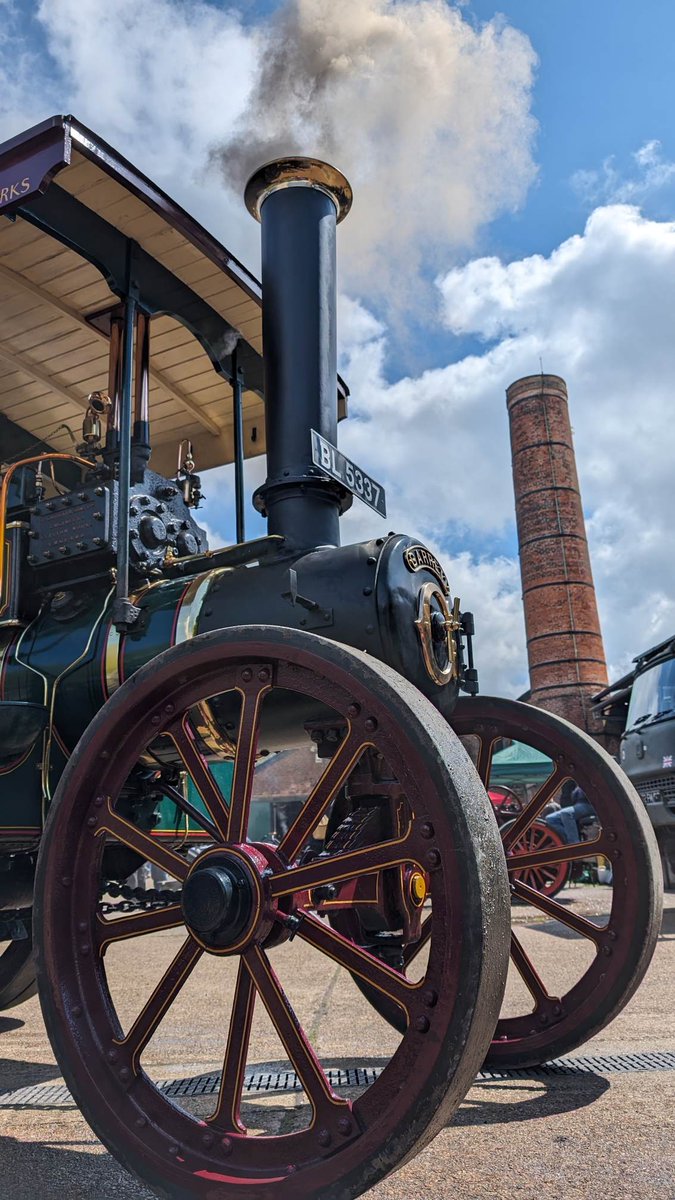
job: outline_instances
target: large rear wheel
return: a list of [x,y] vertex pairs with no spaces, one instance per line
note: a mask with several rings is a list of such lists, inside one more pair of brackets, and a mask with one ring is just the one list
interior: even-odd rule
[[[366,656],[309,634],[267,627],[244,627],[207,634],[168,651],[143,668],[112,697],[83,736],[61,780],[42,840],[36,885],[38,975],[44,1018],[65,1081],[96,1133],[124,1164],[164,1197],[206,1200],[357,1197],[417,1151],[447,1122],[469,1087],[485,1055],[499,1012],[508,960],[508,894],[503,855],[484,789],[457,737],[428,702],[408,682]],[[322,890],[366,889],[384,873],[427,879],[423,964],[414,976],[395,969],[353,937],[340,935],[312,911],[307,897]],[[307,739],[320,723],[335,750],[302,798],[299,813],[278,844],[252,838],[257,762],[267,749]],[[334,854],[318,853],[312,837],[364,756],[370,756],[398,799],[395,827],[374,818],[369,837]],[[117,844],[165,872],[177,887],[129,913],[117,907],[108,873]],[[147,816],[154,789],[173,798],[180,816],[202,825],[200,850],[187,855],[185,838],[158,839]],[[401,1034],[374,1019],[352,976],[397,1005],[405,1020]],[[216,740],[234,756],[231,786],[225,788],[203,738],[207,713],[209,746]],[[251,1091],[250,1079],[291,1079],[291,1103]],[[193,1071],[199,1062],[202,1084],[167,1095],[166,1075]],[[155,957],[165,964],[148,983]]]

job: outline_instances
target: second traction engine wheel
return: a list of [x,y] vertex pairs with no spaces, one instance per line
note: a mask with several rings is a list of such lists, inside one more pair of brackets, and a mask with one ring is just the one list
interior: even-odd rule
[[[485,786],[489,786],[493,754],[501,738],[525,743],[550,759],[550,772],[526,802],[517,818],[500,828],[514,901],[520,902],[513,912],[520,922],[524,911],[531,917],[531,928],[511,932],[511,959],[514,973],[523,983],[528,1002],[516,998],[502,1012],[485,1065],[517,1068],[537,1065],[580,1046],[609,1023],[629,1001],[649,966],[659,933],[662,908],[661,876],[654,834],[638,794],[614,760],[592,738],[562,718],[526,703],[491,697],[461,699],[450,721],[472,756]],[[594,810],[592,837],[550,846],[541,839],[528,846],[528,833],[553,799],[560,800],[564,784],[579,786]],[[540,872],[599,859],[612,866],[612,891],[601,912],[575,912],[575,899],[592,889],[574,888],[564,902],[534,882]],[[556,937],[558,975],[538,968],[536,940],[552,935]],[[526,931],[534,948],[529,951],[522,942]],[[576,953],[585,946],[585,957]]]
[[[272,627],[241,627],[200,636],[162,654],[131,677],[106,704],[79,742],[60,783],[43,836],[36,883],[37,966],[42,1009],[55,1053],[71,1093],[99,1138],[160,1196],[183,1200],[278,1200],[352,1200],[417,1152],[447,1123],[480,1068],[498,1016],[508,961],[508,889],[500,843],[484,789],[457,737],[428,701],[396,673],[366,656],[313,635]],[[347,935],[342,936],[307,907],[308,894],[376,879],[382,869],[413,873],[429,881],[424,940],[429,956],[413,980]],[[297,744],[317,720],[339,728],[338,745],[279,844],[250,836],[255,758],[267,745]],[[311,838],[364,754],[386,764],[402,795],[395,835],[377,832],[356,848],[322,855]],[[163,844],[141,825],[130,791],[138,761],[161,768],[173,755],[202,798],[203,813],[172,784],[166,793],[203,831],[201,849],[188,855],[179,839]],[[122,844],[175,880],[175,901],[122,916],[105,903],[104,847]],[[267,1022],[306,1102],[261,1115],[244,1085],[261,1019]],[[187,991],[190,1035],[179,1062],[213,1044],[218,1096],[183,1100],[165,1095],[167,1053],[181,1038],[164,1031]],[[223,789],[196,731],[196,717],[206,703],[235,746],[231,788]],[[144,979],[154,936],[171,960],[153,990],[145,988],[139,1009],[128,1000],[130,953]],[[397,1004],[406,1021],[400,1038],[385,1022],[374,1032],[372,1010],[354,986],[352,976]],[[311,985],[325,967],[327,1018],[323,1028],[296,985],[304,972]],[[375,1035],[378,1058],[364,1062],[362,1046]],[[351,1044],[358,1070],[339,1069]]]
[[[661,873],[655,838],[638,794],[612,758],[592,738],[561,718],[524,703],[493,697],[460,699],[451,717],[453,727],[464,743],[485,786],[489,788],[493,753],[502,738],[524,743],[550,759],[549,774],[534,791],[516,819],[500,827],[513,900],[510,979],[521,984],[512,996],[509,986],[485,1064],[489,1068],[525,1068],[541,1064],[578,1047],[607,1025],[626,1006],[649,966],[660,929],[662,909]],[[540,816],[566,783],[578,785],[590,800],[595,813],[593,837],[567,844],[555,835],[547,845],[543,837],[527,838]],[[555,898],[548,890],[551,870],[600,858],[612,865],[612,889],[608,902],[601,890],[603,912],[575,912],[577,896],[588,901],[592,888],[574,888],[569,896]],[[402,1028],[402,1011],[391,999],[375,992],[366,982],[356,981],[372,1005],[396,1028]],[[356,937],[361,921],[358,908],[330,915],[337,928]],[[403,970],[413,972],[427,932],[424,924],[421,941],[403,948]],[[548,950],[540,939],[550,939]]]

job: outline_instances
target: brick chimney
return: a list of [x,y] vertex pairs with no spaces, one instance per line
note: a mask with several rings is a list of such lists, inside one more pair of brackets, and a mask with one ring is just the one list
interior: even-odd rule
[[560,715],[606,744],[602,723],[592,716],[589,698],[608,684],[607,670],[586,535],[569,417],[567,389],[562,377],[541,374],[518,379],[507,390],[515,500],[532,703]]

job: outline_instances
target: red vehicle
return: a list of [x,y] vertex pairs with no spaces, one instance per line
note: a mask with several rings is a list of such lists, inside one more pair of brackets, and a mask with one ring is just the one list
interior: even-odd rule
[[[513,873],[514,878],[548,896],[554,896],[565,886],[569,876],[569,863],[562,861],[538,866],[526,867]],[[531,853],[537,851],[559,849],[565,844],[560,836],[546,824],[545,819],[536,819],[510,849],[509,854]],[[516,819],[523,811],[525,804],[514,790],[504,785],[490,785],[488,792],[502,835],[512,827]]]

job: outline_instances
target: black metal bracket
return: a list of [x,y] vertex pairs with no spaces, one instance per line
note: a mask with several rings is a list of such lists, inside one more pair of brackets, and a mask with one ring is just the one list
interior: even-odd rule
[[243,405],[244,373],[239,363],[239,348],[236,347],[232,355],[232,373],[234,448],[236,533],[237,543],[243,543],[245,539],[244,478],[244,443],[243,420]]
[[[478,672],[474,665],[473,650],[473,637],[475,633],[475,624],[472,612],[460,613],[461,631],[464,639],[459,639],[459,665],[460,669],[459,678],[460,689],[471,695],[479,694]],[[466,644],[467,661],[465,665],[463,653]]]
[[225,567],[239,567],[281,554],[284,546],[284,538],[279,535],[268,535],[239,544],[173,561],[167,564],[164,569],[169,578],[179,575],[193,575],[209,570]]
[[297,571],[293,568],[289,568],[288,574],[289,584],[288,590],[281,593],[282,598],[288,600],[292,606],[304,608],[309,615],[300,619],[300,624],[303,628],[314,629],[326,627],[333,624],[333,608],[324,608],[316,601],[301,595],[298,590]]
[[120,427],[118,469],[117,556],[116,592],[113,618],[118,632],[123,632],[137,621],[139,611],[129,600],[129,559],[130,545],[129,520],[132,443],[133,370],[134,362],[134,343],[138,294],[135,277],[135,243],[128,241],[126,267],[122,367],[122,383],[120,397]]
[[296,909],[288,915],[284,923],[284,927],[289,931],[288,940],[292,941],[297,934],[303,921],[305,920],[307,913]]

